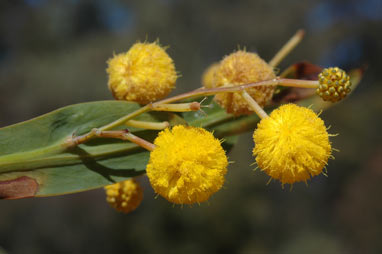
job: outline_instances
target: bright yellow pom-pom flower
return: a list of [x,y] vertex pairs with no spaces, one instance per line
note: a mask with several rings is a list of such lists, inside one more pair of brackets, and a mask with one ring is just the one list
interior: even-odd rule
[[162,98],[168,95],[175,86],[177,76],[174,64],[172,60],[162,47],[155,43],[137,43],[132,46],[128,52],[116,55],[108,61],[108,66],[107,71],[109,75],[108,85],[113,94],[116,99],[121,100],[135,101],[141,104],[145,104]]
[[106,198],[107,202],[118,211],[128,213],[134,210],[138,207],[141,202],[143,198],[143,191],[139,184],[133,179],[129,179],[122,182],[116,183],[111,185],[105,186]]
[[201,128],[189,127],[179,125],[169,129],[160,132],[154,143],[157,147],[150,153],[150,159],[146,169],[147,175],[155,192],[167,199],[169,201],[178,204],[190,204],[204,202],[214,193],[218,191],[222,186],[224,182],[228,163],[226,155],[219,140],[215,138],[211,133]]
[[329,140],[329,135],[323,121],[310,109],[292,104],[288,104],[280,107],[272,112],[269,117],[262,119],[254,133],[253,137],[255,142],[255,147],[253,151],[258,166],[270,176],[275,179],[281,180],[282,185],[286,183],[291,184],[301,181],[305,181],[313,176],[320,174],[325,166],[331,154],[331,146]]
[[[213,87],[220,87],[235,86],[273,79],[275,75],[272,67],[267,64],[264,60],[260,58],[257,54],[244,51],[237,51],[225,57],[220,63],[219,68],[215,71]],[[252,109],[242,97],[240,93],[220,93],[215,96],[215,101],[229,112],[237,115],[254,113]],[[246,90],[251,97],[262,107],[271,99],[275,88],[274,86],[259,86],[246,89]]]

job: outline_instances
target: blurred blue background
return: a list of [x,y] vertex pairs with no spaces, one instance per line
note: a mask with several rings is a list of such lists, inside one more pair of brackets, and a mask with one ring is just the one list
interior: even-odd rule
[[201,73],[211,63],[219,60],[240,46],[256,52],[266,60],[270,60],[280,47],[300,28],[306,29],[306,37],[298,47],[279,67],[283,69],[296,62],[304,60],[326,67],[335,65],[347,70],[364,66],[368,66],[361,84],[351,97],[326,111],[322,115],[331,132],[341,134],[331,140],[334,147],[340,150],[328,166],[328,179],[322,175],[313,179],[307,188],[304,184],[296,184],[291,192],[274,182],[266,186],[268,177],[259,171],[253,172],[251,132],[242,136],[239,143],[229,155],[231,163],[224,189],[214,195],[208,204],[181,208],[155,196],[145,177],[139,178],[145,189],[145,198],[139,209],[128,215],[120,214],[111,209],[104,200],[104,192],[100,190],[58,197],[5,201],[0,201],[0,253],[282,253],[382,253],[382,217],[382,134],[381,60],[382,54],[382,4],[381,0],[289,1],[235,1],[231,0],[199,1],[172,0],[140,1],[97,0],[91,1],[6,0],[0,2],[0,127],[32,118],[69,104],[113,98],[107,88],[106,61],[115,53],[126,51],[135,41],[153,41],[159,38],[161,44],[170,46],[167,51],[174,60],[177,70],[182,75],[173,94],[191,90],[200,86]]

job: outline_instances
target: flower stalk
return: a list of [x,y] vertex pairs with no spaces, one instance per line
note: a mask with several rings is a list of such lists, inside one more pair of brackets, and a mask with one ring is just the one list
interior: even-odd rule
[[183,112],[196,111],[200,110],[200,103],[198,102],[194,102],[190,103],[186,103],[170,104],[157,104],[154,106],[152,108],[153,111],[162,111],[179,112]]
[[303,38],[305,33],[304,30],[298,30],[294,36],[289,40],[269,62],[269,65],[273,67],[276,67],[292,50],[300,43]]
[[155,146],[155,145],[131,133],[127,130],[106,131],[102,131],[96,128],[93,132],[96,137],[105,138],[113,138],[117,139],[126,140],[136,144],[144,148],[149,151],[150,151],[154,150]]
[[242,97],[244,98],[250,107],[261,119],[269,117],[268,116],[267,114],[257,102],[256,102],[245,90],[241,92]]
[[126,126],[138,128],[144,129],[155,130],[161,130],[166,128],[170,126],[169,122],[168,121],[160,122],[153,122],[141,121],[133,120],[129,120],[125,122],[125,124]]

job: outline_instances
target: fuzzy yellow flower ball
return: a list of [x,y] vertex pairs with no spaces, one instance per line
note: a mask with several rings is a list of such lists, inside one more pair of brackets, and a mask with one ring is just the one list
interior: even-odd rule
[[178,204],[190,204],[204,202],[213,194],[221,188],[224,182],[228,163],[226,155],[219,141],[209,132],[201,128],[189,127],[179,125],[169,129],[160,132],[154,143],[157,147],[151,152],[149,162],[146,169],[147,175],[155,192],[162,196],[169,201]]
[[329,140],[329,135],[323,121],[310,109],[292,104],[288,104],[280,107],[272,112],[269,117],[262,119],[254,133],[253,137],[255,142],[255,147],[252,154],[256,157],[256,161],[259,167],[274,179],[278,179],[283,184],[287,183],[290,184],[301,181],[305,181],[313,176],[320,174],[325,166],[331,154],[331,146]]
[[208,67],[204,72],[202,76],[202,83],[203,87],[207,88],[213,88],[214,86],[215,73],[216,71],[219,67],[219,63],[214,63]]
[[[264,60],[260,58],[257,54],[244,51],[237,51],[225,57],[220,63],[219,68],[215,71],[214,87],[224,87],[235,86],[273,79],[275,75],[272,67],[267,64]],[[228,113],[232,113],[236,115],[249,114],[253,113],[253,111],[249,106],[244,98],[238,93],[220,93],[215,96],[215,101],[220,105],[226,109]],[[255,87],[246,90],[262,108],[272,97],[275,87],[273,86],[261,86]]]
[[141,202],[143,198],[143,191],[138,182],[133,179],[128,179],[128,180],[110,185],[104,187],[106,194],[106,199],[109,204],[118,211],[128,213],[134,210],[138,207]]
[[168,95],[175,86],[177,76],[174,64],[172,60],[162,47],[155,43],[137,43],[132,46],[128,52],[119,54],[108,60],[108,66],[107,71],[109,75],[108,85],[113,94],[116,99],[121,100],[135,101],[141,104],[146,104],[162,98]]

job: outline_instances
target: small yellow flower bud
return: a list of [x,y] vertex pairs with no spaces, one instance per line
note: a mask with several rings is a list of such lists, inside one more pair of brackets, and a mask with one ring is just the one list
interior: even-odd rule
[[174,64],[172,60],[165,51],[165,50],[156,43],[137,43],[132,46],[128,52],[119,54],[108,60],[108,66],[107,71],[109,75],[108,85],[113,94],[116,99],[121,100],[135,101],[141,104],[146,104],[157,100],[163,98],[168,95],[175,86],[177,76]]
[[143,191],[138,182],[133,179],[129,179],[122,182],[106,186],[105,185],[106,198],[107,202],[114,208],[119,212],[128,213],[134,210],[138,207],[141,202],[143,198]]
[[206,89],[212,88],[214,87],[214,83],[215,73],[219,66],[219,63],[214,63],[208,67],[204,72],[202,76],[202,83],[203,87],[208,88]]
[[328,68],[322,70],[318,77],[319,82],[319,86],[316,91],[316,92],[323,100],[328,101],[335,102],[339,101],[348,95],[351,91],[350,87],[351,87],[350,77],[342,70],[337,67],[332,68]]
[[288,104],[280,107],[272,112],[269,117],[262,119],[254,133],[253,137],[255,142],[255,147],[252,154],[256,157],[256,161],[259,167],[274,179],[278,179],[283,184],[287,183],[291,184],[301,181],[305,181],[316,175],[321,173],[331,154],[331,146],[329,140],[329,136],[323,121],[310,109],[292,104]]
[[223,185],[228,163],[226,155],[219,141],[209,132],[201,128],[191,127],[187,127],[180,125],[160,132],[154,143],[157,147],[151,152],[149,162],[146,169],[147,175],[155,192],[162,196],[169,201],[178,204],[190,204],[204,202],[213,194],[219,190]]
[[[237,51],[225,57],[220,63],[218,68],[215,73],[215,77],[213,87],[220,87],[235,86],[273,79],[275,75],[271,66],[270,66],[256,54],[243,51]],[[215,101],[220,105],[226,109],[228,113],[232,113],[236,115],[247,114],[253,113],[253,111],[242,97],[240,93],[220,93],[215,96]],[[247,93],[262,107],[271,99],[275,88],[274,86],[260,86],[247,89]]]

